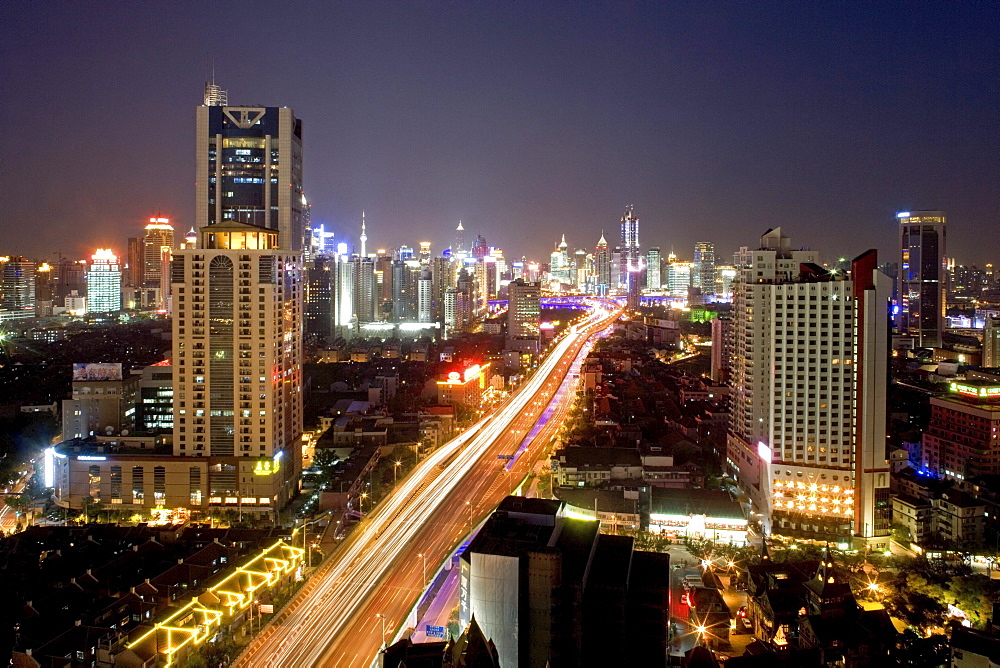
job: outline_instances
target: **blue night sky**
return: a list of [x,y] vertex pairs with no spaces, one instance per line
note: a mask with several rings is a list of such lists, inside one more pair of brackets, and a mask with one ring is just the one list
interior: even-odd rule
[[138,235],[145,220],[159,212],[186,230],[194,218],[194,111],[212,66],[231,103],[290,106],[304,122],[306,190],[314,217],[341,235],[357,235],[362,209],[367,213],[369,248],[432,241],[439,251],[461,218],[469,241],[478,232],[511,255],[543,256],[564,232],[571,246],[592,248],[604,227],[611,243],[624,205],[635,203],[643,245],[660,245],[688,258],[695,241],[714,241],[722,260],[740,245],[754,245],[765,228],[782,225],[796,244],[818,248],[826,260],[878,247],[884,260],[895,259],[895,211],[939,207],[949,212],[949,254],[964,264],[1000,261],[995,245],[1000,189],[1000,3],[992,2],[450,2],[14,2],[5,3],[0,30],[0,111],[6,139],[0,157],[0,251],[48,259],[58,250],[79,257],[102,245],[124,252],[126,237]]

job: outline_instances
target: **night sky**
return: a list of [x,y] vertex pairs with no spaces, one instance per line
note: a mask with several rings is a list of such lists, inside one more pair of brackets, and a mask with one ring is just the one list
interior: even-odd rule
[[996,248],[1000,181],[1000,2],[823,2],[421,2],[5,2],[0,27],[0,111],[5,132],[0,165],[0,251],[48,259],[57,251],[81,257],[101,245],[124,253],[126,237],[139,235],[145,220],[159,213],[186,230],[194,219],[194,114],[212,67],[231,104],[291,106],[304,124],[306,194],[313,204],[313,220],[355,238],[365,209],[370,249],[431,240],[439,251],[461,218],[469,241],[478,232],[513,256],[547,254],[564,232],[571,247],[593,247],[603,227],[612,243],[624,205],[635,204],[643,246],[659,245],[689,259],[695,241],[714,241],[723,261],[740,245],[755,245],[765,228],[782,225],[796,244],[820,249],[825,260],[878,247],[884,259],[896,259],[895,211],[941,207],[949,212],[949,254],[966,264],[1000,261]]

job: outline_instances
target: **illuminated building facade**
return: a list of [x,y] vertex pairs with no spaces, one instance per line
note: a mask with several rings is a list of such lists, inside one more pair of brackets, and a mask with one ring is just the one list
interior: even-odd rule
[[109,249],[98,249],[93,256],[87,275],[87,312],[94,313],[116,312],[122,310],[122,275],[117,256]]
[[950,395],[931,398],[931,420],[922,437],[922,464],[927,471],[941,478],[964,481],[980,476],[1000,474],[1000,375],[982,372],[970,371],[966,380],[950,382]]
[[986,315],[984,323],[984,329],[982,349],[982,356],[983,366],[989,368],[995,368],[1000,367],[1000,316],[996,316]]
[[888,500],[888,466],[884,456],[886,367],[891,280],[876,270],[872,250],[855,259],[851,281],[817,266],[815,251],[791,249],[788,237],[778,228],[763,235],[760,249],[743,249],[738,253],[740,274],[734,297],[730,377],[733,401],[727,448],[727,464],[750,499],[765,532],[840,541],[852,535],[880,544],[886,543],[892,516]]
[[302,124],[291,109],[284,107],[225,106],[216,102],[197,107],[196,202],[196,230],[230,220],[278,231],[284,251],[299,252],[303,247],[305,201],[303,194]]
[[4,259],[3,264],[2,297],[0,304],[11,317],[34,317],[36,297],[36,282],[35,278],[36,264],[23,257],[16,256]]
[[278,247],[279,235],[270,229],[229,221],[203,227],[198,247],[176,251],[172,269],[175,300],[173,327],[174,409],[174,456],[211,458],[207,504],[211,508],[236,508],[264,517],[272,517],[295,494],[302,428],[302,295],[301,254]]
[[619,289],[628,290],[629,269],[640,266],[639,220],[635,216],[633,204],[626,208],[621,220],[620,246],[616,249],[618,253],[618,271]]
[[716,260],[714,244],[707,242],[697,242],[695,246],[691,274],[691,284],[701,290],[701,294],[710,301],[714,301],[714,296],[716,292]]
[[941,345],[945,314],[945,285],[946,215],[944,211],[913,211],[898,213],[901,258],[898,277],[896,325],[898,332],[913,337],[918,347],[934,348]]
[[661,275],[662,259],[661,252],[659,247],[653,247],[648,250],[646,256],[646,288],[652,290],[660,290],[662,287],[662,280]]
[[603,232],[595,248],[594,261],[596,277],[596,293],[603,296],[609,293],[612,281],[611,274],[611,253],[606,239]]
[[473,408],[477,408],[480,404],[487,385],[489,363],[481,365],[475,364],[461,370],[451,371],[443,378],[436,381],[437,391],[437,400],[439,405],[454,405],[458,404]]

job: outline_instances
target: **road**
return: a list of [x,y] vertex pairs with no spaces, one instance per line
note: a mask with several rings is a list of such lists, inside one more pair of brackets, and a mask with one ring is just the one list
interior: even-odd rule
[[[15,510],[6,504],[7,495],[0,495],[0,528],[6,535],[15,530],[18,520]],[[27,487],[30,477],[30,471],[23,474],[21,478],[10,486],[10,494],[23,492]]]
[[[572,399],[573,374],[570,367],[585,356],[592,336],[605,330],[622,312],[619,306],[588,299],[592,311],[566,332],[530,378],[493,412],[426,458],[361,522],[273,622],[255,639],[233,665],[243,667],[327,666],[369,668],[382,644],[400,636],[413,606],[424,587],[421,554],[425,554],[432,573],[461,541],[526,475],[558,429]],[[506,467],[497,455],[518,455]]]

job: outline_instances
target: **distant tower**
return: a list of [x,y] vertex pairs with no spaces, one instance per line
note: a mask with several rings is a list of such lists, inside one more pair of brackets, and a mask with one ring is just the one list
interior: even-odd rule
[[360,240],[361,244],[360,249],[360,255],[362,258],[367,257],[366,248],[367,237],[366,232],[365,212],[363,210],[362,217],[362,222]]
[[946,253],[946,214],[942,211],[915,211],[898,213],[901,260],[897,288],[898,307],[897,328],[900,334],[907,334],[914,338],[918,346],[930,348],[941,345],[945,306],[944,260]]
[[611,279],[611,257],[607,241],[603,231],[596,247],[594,258],[596,273],[597,294],[602,295],[606,295],[610,289]]
[[714,244],[709,242],[699,242],[695,244],[691,276],[691,282],[693,286],[700,288],[701,294],[707,297],[713,297],[708,301],[714,301],[716,282],[716,262]]
[[456,229],[456,234],[455,239],[456,245],[454,250],[457,252],[461,252],[464,248],[464,228],[461,220],[460,220]]
[[97,249],[92,257],[92,261],[87,276],[87,309],[88,313],[114,312],[122,309],[121,271],[117,256],[109,249]]
[[640,266],[639,222],[634,213],[634,205],[628,205],[621,219],[621,235],[619,265],[619,282],[621,287],[627,287],[629,276],[629,269]]

